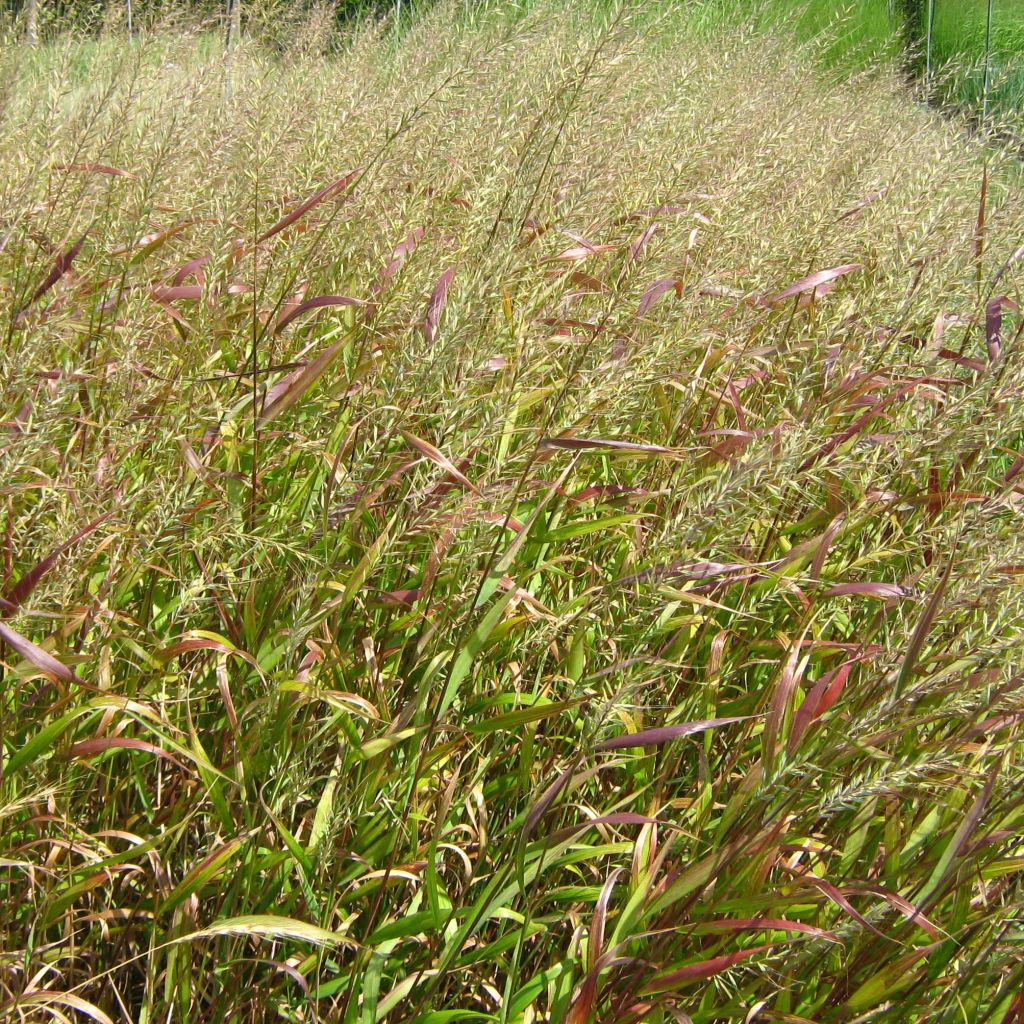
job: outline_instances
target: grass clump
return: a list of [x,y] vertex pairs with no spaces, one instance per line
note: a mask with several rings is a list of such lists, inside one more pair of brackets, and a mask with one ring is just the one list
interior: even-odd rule
[[16,53],[5,52],[0,234],[3,561],[0,826],[0,1017],[133,1021],[1014,1021],[1021,1008],[1021,491],[1024,439],[1018,298],[1024,218],[1016,167],[985,154],[906,99],[894,75],[826,84],[781,35],[722,34],[714,47],[679,26],[566,7],[466,21],[444,7],[414,23],[397,47],[388,27],[362,29],[330,60],[308,45],[274,58],[252,45],[213,61],[186,34],[140,42],[75,83],[76,43],[56,47],[33,79]]

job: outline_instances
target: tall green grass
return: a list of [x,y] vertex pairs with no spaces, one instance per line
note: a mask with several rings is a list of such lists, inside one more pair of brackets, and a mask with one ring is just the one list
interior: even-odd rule
[[692,0],[686,7],[690,18],[715,33],[721,33],[745,22],[764,30],[778,31],[798,44],[813,46],[817,59],[827,68],[849,73],[897,59],[903,47],[902,19],[889,0],[860,0],[838,3],[834,0]]
[[945,93],[970,109],[978,110],[990,107],[997,117],[1013,119],[1019,123],[1024,107],[1024,7],[1012,0],[994,0],[990,27],[988,0],[935,0],[932,21],[931,46],[934,62],[940,75],[947,79],[944,85]]
[[397,34],[384,24],[333,41],[314,23],[282,57],[249,42],[225,61],[180,28],[117,50],[78,79],[79,42],[62,38],[29,70],[19,49],[0,52],[0,381],[0,1019],[15,1021],[417,1022],[1014,1021],[1022,1013],[1021,688],[1024,420],[1020,303],[1024,217],[1017,166],[973,148],[939,117],[910,103],[894,74],[828,81],[787,36],[687,31],[678,19],[543,4],[517,17],[440,7]]

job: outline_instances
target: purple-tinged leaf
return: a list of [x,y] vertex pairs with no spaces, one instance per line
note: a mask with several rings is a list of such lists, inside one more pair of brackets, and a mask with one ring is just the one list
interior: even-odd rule
[[264,401],[259,417],[260,426],[264,425],[296,403],[312,386],[349,342],[348,337],[342,337],[322,352],[318,357],[308,364],[288,374],[269,389]]
[[446,269],[437,282],[426,307],[422,331],[427,345],[432,344],[439,321],[447,299],[448,292],[455,274],[455,267],[451,266]]
[[610,738],[599,743],[595,749],[602,751],[658,745],[708,730],[739,722],[750,720],[753,716],[740,716],[696,721],[646,730],[633,734]]
[[672,991],[682,985],[694,982],[707,980],[744,961],[779,944],[777,941],[753,947],[736,953],[728,954],[691,964],[655,977],[640,990],[641,995],[647,995]]
[[112,749],[122,749],[139,751],[152,754],[170,762],[183,771],[188,771],[185,765],[172,755],[153,743],[138,739],[120,736],[109,736],[85,740],[75,743],[66,751],[65,758],[87,760]]
[[813,721],[822,716],[837,700],[847,680],[855,662],[851,660],[833,671],[826,673],[813,685],[794,715],[788,742],[788,751],[791,757],[796,751],[802,739]]
[[447,474],[468,489],[479,495],[481,491],[453,464],[451,460],[432,444],[403,429],[399,431],[408,445],[439,467]]
[[406,237],[392,252],[388,262],[378,273],[378,279],[371,287],[372,294],[377,294],[382,290],[385,283],[399,271],[409,257],[414,251],[424,234],[424,227],[414,227]]
[[345,189],[351,182],[358,171],[352,171],[312,194],[297,207],[279,220],[257,238],[257,244],[265,242],[282,231],[327,198]]
[[538,449],[551,449],[575,451],[585,451],[589,450],[633,452],[639,454],[674,455],[675,453],[672,449],[657,445],[591,438],[550,437],[541,439],[538,443]]
[[274,334],[279,333],[295,319],[305,313],[311,310],[327,307],[354,306],[366,306],[366,301],[340,295],[325,295],[303,301],[279,320],[274,329]]
[[549,258],[553,261],[562,261],[577,262],[597,254],[615,250],[617,246],[610,244],[593,244],[586,243],[570,247]]
[[854,908],[841,890],[831,883],[820,877],[805,873],[795,874],[798,880],[809,884],[817,888],[831,901],[841,908],[863,926],[881,938],[889,939],[886,935],[873,926],[867,919]]
[[648,226],[631,245],[624,262],[624,269],[629,267],[631,264],[639,255],[651,239],[660,229],[659,223],[655,221],[648,225]]
[[823,597],[856,596],[863,596],[883,600],[910,597],[911,593],[908,589],[898,584],[883,582],[864,582],[843,584],[832,587],[824,593]]
[[809,924],[784,919],[762,918],[750,918],[748,919],[724,919],[701,922],[693,927],[694,934],[708,934],[727,933],[739,931],[791,931],[824,939],[830,942],[841,944],[841,940],[832,932]]
[[770,300],[770,304],[776,304],[803,292],[816,289],[846,275],[863,269],[863,263],[852,263],[817,272],[801,279],[789,286]]
[[873,192],[844,211],[840,216],[836,218],[836,222],[839,223],[857,215],[864,209],[885,196],[889,192],[889,187],[887,186],[878,191]]
[[0,615],[5,617],[12,614],[26,601],[43,577],[53,566],[61,555],[93,531],[110,516],[109,512],[96,518],[59,546],[29,570],[5,593],[1,600]]
[[558,830],[550,835],[551,843],[559,843],[590,828],[605,825],[621,826],[626,825],[660,825],[665,824],[657,819],[634,812],[616,812],[585,820]]
[[50,272],[33,294],[27,305],[31,305],[43,297],[71,267],[74,260],[80,251],[85,240],[84,234],[73,246],[57,258]]
[[204,288],[200,285],[174,285],[170,286],[152,286],[150,296],[158,302],[165,304],[169,302],[183,300],[197,300],[202,298]]
[[203,284],[205,280],[205,274],[202,268],[210,260],[210,256],[203,256],[192,260],[183,265],[176,273],[172,280],[172,285],[179,286],[190,276],[195,276],[199,284]]
[[536,826],[565,790],[590,779],[601,771],[601,766],[595,765],[580,772],[577,764],[572,764],[561,773],[544,791],[527,812],[520,842],[527,843]]
[[636,313],[638,317],[643,316],[656,300],[669,291],[674,289],[678,299],[682,294],[682,282],[672,277],[668,277],[655,282],[643,294]]
[[23,636],[11,627],[0,621],[0,642],[7,644],[19,655],[46,675],[82,686],[86,685],[72,670],[60,662],[45,650]]
[[1015,311],[1019,309],[1018,304],[1005,295],[994,298],[988,303],[986,313],[986,337],[988,357],[990,363],[995,361],[999,356],[1002,345],[1002,329],[1003,309],[1005,308]]

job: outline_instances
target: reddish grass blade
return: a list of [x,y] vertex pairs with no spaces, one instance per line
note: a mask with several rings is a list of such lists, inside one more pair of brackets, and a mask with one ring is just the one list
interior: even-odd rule
[[26,572],[0,599],[0,614],[4,617],[14,613],[29,597],[46,573],[49,572],[60,556],[81,540],[91,533],[113,513],[109,512],[93,520]]
[[607,909],[616,882],[623,869],[617,867],[605,881],[595,907],[588,936],[587,951],[587,974],[572,1004],[567,1019],[567,1024],[588,1024],[592,1019],[603,958]]
[[864,582],[843,584],[832,587],[824,593],[823,597],[856,596],[863,596],[883,600],[908,597],[910,595],[906,588],[898,584],[882,582]]
[[954,560],[952,555],[948,560],[942,576],[934,592],[931,596],[920,619],[916,625],[910,639],[907,650],[902,662],[896,684],[897,691],[900,691],[913,673],[919,656],[933,624],[952,574]]
[[607,916],[607,909],[617,880],[624,868],[616,868],[610,873],[603,886],[595,907],[588,939],[588,967],[592,972],[604,950],[605,928]]
[[578,764],[572,764],[561,773],[544,791],[538,799],[527,812],[523,827],[521,842],[526,844],[537,825],[565,789],[575,783],[579,784],[600,773],[601,767],[595,765],[581,772],[577,772]]
[[140,751],[152,754],[168,761],[183,771],[188,770],[184,764],[172,755],[155,744],[138,739],[119,736],[109,736],[80,741],[73,744],[67,751],[65,756],[69,759],[89,760],[110,749],[123,749]]
[[205,282],[205,274],[202,268],[210,261],[210,256],[203,256],[192,260],[183,265],[175,274],[172,280],[172,285],[179,286],[190,276],[194,276],[200,285]]
[[615,250],[617,246],[609,244],[594,245],[588,244],[583,244],[570,247],[549,258],[554,261],[564,261],[577,262],[596,254]]
[[851,660],[833,671],[824,674],[814,685],[806,696],[794,715],[787,748],[790,757],[794,754],[812,722],[821,716],[835,704],[844,688],[855,661]]
[[443,273],[436,284],[426,308],[422,330],[427,344],[432,344],[439,321],[447,299],[448,292],[455,274],[455,266],[450,266]]
[[624,269],[629,267],[632,262],[636,259],[652,238],[660,229],[660,225],[655,221],[650,224],[631,245],[624,263]]
[[634,812],[616,812],[585,820],[552,833],[550,838],[553,843],[559,843],[590,828],[605,825],[655,825],[664,824],[657,819]]
[[982,361],[963,356],[947,348],[943,348],[938,353],[939,357],[950,361],[974,372],[981,372],[985,369],[985,365]]
[[341,295],[325,295],[306,300],[292,309],[278,321],[274,329],[275,334],[279,333],[298,317],[311,310],[329,307],[354,306],[367,306],[366,301]]
[[790,931],[813,936],[834,943],[841,944],[841,940],[832,932],[809,924],[783,919],[763,918],[734,919],[725,919],[702,922],[693,929],[695,934],[740,932],[747,931]]
[[795,282],[786,288],[770,300],[770,304],[776,304],[808,290],[815,290],[846,275],[863,269],[863,263],[852,263],[814,273]]
[[87,236],[83,235],[73,246],[57,258],[50,272],[31,297],[27,305],[32,305],[44,296],[71,267],[72,263],[79,253]]
[[198,223],[198,219],[191,219],[176,224],[165,230],[144,235],[133,244],[120,251],[133,253],[128,265],[135,265],[140,263],[171,239]]
[[646,730],[633,734],[610,738],[599,743],[595,749],[600,752],[628,748],[659,745],[697,733],[750,719],[757,716],[742,716],[702,720]]
[[673,450],[662,446],[610,440],[587,438],[543,438],[538,443],[538,449],[551,449],[577,451],[597,450],[602,451],[618,451],[665,455],[675,455]]
[[754,956],[780,944],[780,942],[771,942],[735,953],[720,956],[686,966],[656,977],[639,991],[643,995],[649,995],[661,992],[671,991],[682,985],[709,979]]
[[682,297],[682,282],[672,277],[661,279],[652,284],[644,293],[639,304],[636,315],[639,317],[644,315],[657,299],[669,291],[675,289],[677,299]]
[[944,937],[937,926],[932,922],[910,901],[877,885],[867,884],[847,885],[848,891],[852,893],[878,896],[888,903],[906,919],[916,924],[933,939],[940,939]]
[[889,940],[887,936],[876,928],[862,915],[856,910],[842,892],[831,883],[817,876],[806,874],[798,874],[799,880],[804,881],[817,888],[831,901],[841,908],[863,926],[880,937]]
[[259,672],[259,664],[251,654],[237,647],[230,646],[211,637],[187,637],[156,653],[156,657],[159,661],[166,663],[182,654],[197,651],[211,651],[220,654],[237,656],[248,663]]
[[291,407],[307,392],[349,342],[348,336],[341,338],[322,352],[318,357],[307,365],[287,375],[268,390],[259,419],[260,426],[265,424]]
[[95,173],[110,176],[117,176],[122,177],[133,178],[136,176],[128,171],[110,166],[97,163],[71,163],[54,165],[55,170],[70,172]]
[[1002,325],[1004,308],[1016,311],[1019,307],[1017,303],[1004,294],[993,299],[987,304],[986,317],[986,337],[988,358],[990,363],[995,361],[999,356],[1002,345]]
[[152,286],[150,293],[151,298],[161,303],[183,300],[197,300],[203,297],[203,287],[199,285],[177,285],[175,286]]
[[389,261],[378,273],[378,279],[371,287],[371,294],[378,294],[383,288],[386,282],[396,275],[408,258],[414,251],[425,232],[423,227],[414,227],[403,241],[392,251]]
[[[822,459],[830,455],[843,444],[852,438],[892,403],[901,399],[923,384],[932,383],[934,379],[929,377],[920,377],[909,382],[877,402],[847,428],[832,437],[802,463],[799,468],[801,472],[809,468]],[[955,354],[949,353],[955,358]]]
[[46,651],[23,636],[11,627],[0,621],[0,642],[5,643],[19,655],[46,675],[82,686],[86,685],[71,669],[64,665]]
[[803,644],[810,626],[809,624],[792,645],[771,698],[762,736],[763,762],[766,766],[774,765],[777,752],[777,743],[784,721],[786,713],[792,702],[792,698],[800,679],[799,669]]
[[878,191],[873,192],[853,205],[845,211],[836,219],[836,224],[856,216],[866,208],[885,196],[889,192],[889,187],[887,186]]
[[343,190],[351,183],[358,171],[354,170],[314,193],[293,210],[278,221],[257,238],[257,244],[263,243],[276,235],[292,224],[316,206],[331,196]]
[[441,468],[451,477],[473,492],[479,495],[480,491],[441,451],[428,442],[403,429],[400,433],[408,445]]

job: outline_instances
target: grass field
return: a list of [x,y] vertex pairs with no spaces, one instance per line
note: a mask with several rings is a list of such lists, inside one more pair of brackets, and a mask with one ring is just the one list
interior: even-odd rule
[[397,37],[388,24],[360,29],[324,58],[326,21],[310,20],[281,56],[247,44],[225,59],[182,30],[110,49],[82,80],[79,43],[1,50],[0,344],[0,1019],[5,1021],[584,1022],[1017,1022],[1024,1018],[1022,696],[1024,412],[1019,301],[1024,214],[1019,170],[908,99],[894,71],[827,81],[787,37],[747,29],[706,37],[680,11],[655,18],[562,5],[468,19],[442,5]]

